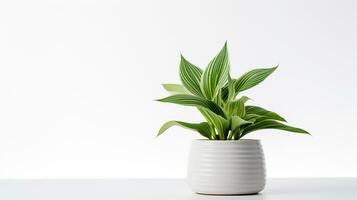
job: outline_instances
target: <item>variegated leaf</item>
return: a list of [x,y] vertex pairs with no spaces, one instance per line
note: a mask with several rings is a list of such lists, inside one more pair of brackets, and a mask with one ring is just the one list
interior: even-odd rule
[[286,122],[286,120],[282,117],[281,116],[274,112],[269,111],[263,108],[256,106],[246,106],[246,113],[249,114],[253,114],[257,115],[261,117],[266,117],[267,119],[271,119],[275,120],[282,121]]
[[179,95],[174,95],[161,99],[157,100],[162,102],[173,103],[178,104],[186,106],[194,106],[200,108],[205,108],[210,110],[220,116],[225,117],[225,114],[221,107],[212,101],[205,99],[204,98],[191,95],[181,94],[177,94]]
[[229,122],[224,118],[207,109],[203,108],[199,110],[201,111],[201,112],[209,123],[213,124],[217,131],[219,136],[219,139],[223,140],[227,138],[228,133],[229,129]]
[[307,134],[309,134],[308,132],[302,129],[286,125],[282,123],[278,122],[274,120],[266,120],[255,123],[246,127],[242,133],[242,137],[247,134],[253,131],[255,131],[263,129],[276,129],[283,130],[291,132]]
[[238,129],[243,125],[250,124],[252,124],[252,121],[247,121],[238,116],[232,116],[231,121],[231,129],[233,132]]
[[194,130],[198,132],[203,136],[209,139],[211,139],[210,127],[208,123],[207,122],[197,123],[190,123],[179,121],[168,121],[161,127],[157,135],[158,136],[165,132],[168,129],[173,126],[180,126],[189,129]]
[[200,82],[202,74],[202,70],[188,61],[181,55],[180,70],[180,77],[181,81],[186,89],[192,93],[192,94],[203,97],[204,96],[201,91],[200,86]]
[[177,84],[162,84],[162,85],[166,91],[170,92],[169,93],[174,95],[175,94],[187,94],[189,93],[185,88],[183,85]]
[[201,90],[206,98],[212,100],[215,98],[218,93],[219,90],[224,86],[227,81],[228,75],[230,68],[227,48],[227,44],[226,42],[224,46],[222,49],[218,54],[208,65],[201,78],[201,82],[200,84]]
[[231,101],[226,103],[225,108],[225,110],[228,116],[236,115],[241,117],[242,118],[244,117],[246,113],[245,106],[244,104],[249,100],[249,97],[244,96],[237,100]]
[[235,88],[234,83],[229,74],[228,77],[228,81],[227,85],[228,91],[228,96],[226,100],[228,101],[232,101],[235,97],[236,96],[235,93]]
[[235,88],[236,94],[237,94],[242,91],[246,90],[255,86],[267,78],[270,74],[274,72],[278,66],[271,68],[267,68],[255,69],[248,72],[243,75],[237,80],[235,82]]

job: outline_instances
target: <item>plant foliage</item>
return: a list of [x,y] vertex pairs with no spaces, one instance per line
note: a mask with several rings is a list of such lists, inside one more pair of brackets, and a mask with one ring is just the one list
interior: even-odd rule
[[227,43],[226,42],[221,50],[209,63],[204,71],[188,61],[181,55],[180,70],[180,77],[182,84],[163,84],[164,89],[168,91],[172,95],[157,101],[163,102],[196,107],[206,120],[205,122],[197,123],[191,123],[179,121],[167,121],[160,129],[158,135],[159,136],[172,126],[179,126],[196,131],[204,137],[213,140],[239,140],[250,132],[266,129],[277,129],[296,133],[309,134],[308,132],[302,129],[290,126],[286,124],[286,120],[278,114],[260,107],[246,104],[251,98],[244,96],[237,98],[240,93],[257,85],[267,78],[271,74],[279,67],[254,69],[244,74],[237,79],[232,79],[230,75],[230,66],[228,54]]

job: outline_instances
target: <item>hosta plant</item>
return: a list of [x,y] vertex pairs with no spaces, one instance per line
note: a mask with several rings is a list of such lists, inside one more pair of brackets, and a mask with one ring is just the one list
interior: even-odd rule
[[247,105],[250,98],[246,96],[240,96],[241,93],[255,86],[260,83],[276,70],[278,66],[270,68],[264,68],[254,69],[244,74],[237,79],[231,78],[230,71],[230,65],[227,47],[227,42],[221,50],[209,63],[205,70],[203,70],[187,60],[181,55],[179,70],[180,77],[182,84],[163,84],[163,88],[173,95],[158,100],[157,101],[178,104],[184,106],[191,106],[196,107],[206,120],[206,121],[198,123],[192,123],[180,121],[168,121],[159,130],[158,135],[162,134],[169,128],[173,126],[179,126],[196,131],[204,137],[211,140],[238,140],[251,132],[263,129],[278,129],[297,133],[310,134],[302,129],[287,125],[285,119],[276,113],[255,105]]

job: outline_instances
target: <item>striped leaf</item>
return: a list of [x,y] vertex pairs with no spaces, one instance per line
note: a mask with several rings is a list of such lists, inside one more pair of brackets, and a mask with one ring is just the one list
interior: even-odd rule
[[[228,76],[228,81],[227,85],[228,95],[226,100],[229,101],[230,101],[234,99],[236,95],[235,94],[235,88],[234,83],[229,74]],[[221,92],[221,96],[222,98],[222,94]],[[222,90],[224,88],[223,86]],[[224,100],[223,97],[222,99]]]
[[217,131],[219,136],[219,139],[223,140],[227,138],[228,133],[229,129],[229,122],[224,118],[207,109],[201,108],[203,109],[199,109],[209,123],[213,124]]
[[252,121],[255,122],[257,118],[263,117],[262,116],[255,114],[246,114],[244,118],[246,120]]
[[221,108],[221,107],[212,101],[205,99],[204,98],[191,95],[181,94],[177,94],[179,95],[174,95],[161,99],[157,100],[161,102],[173,103],[182,105],[187,106],[194,106],[200,108],[205,108],[210,110],[216,114],[221,116],[224,117],[225,117],[224,111]]
[[[228,87],[229,78],[227,84],[223,87],[221,89],[221,96],[222,100],[226,102],[227,100],[228,102],[229,94],[229,85]],[[235,86],[237,79],[231,79],[231,81],[232,81],[235,94],[234,93],[233,97],[229,97],[233,99],[230,100],[232,100],[236,97],[238,93],[235,92]]]
[[252,124],[252,121],[247,121],[238,116],[232,116],[231,121],[231,128],[232,132],[234,132],[238,129],[243,125]]
[[227,44],[226,42],[224,46],[222,49],[218,54],[208,65],[202,76],[200,86],[201,86],[201,90],[206,98],[212,100],[215,98],[218,93],[218,92],[225,84],[227,82],[229,70],[230,70],[228,54],[227,48]]
[[243,132],[241,137],[253,131],[255,131],[265,129],[277,129],[292,132],[298,133],[309,134],[308,132],[302,129],[286,125],[282,123],[272,120],[263,120],[265,121],[258,122],[246,127]]
[[282,121],[286,122],[286,120],[282,117],[276,113],[274,112],[269,111],[263,108],[256,106],[246,106],[246,111],[247,115],[250,115],[250,118],[254,118],[255,115],[255,119],[259,118],[260,117],[265,117],[267,119],[271,119],[275,120]]
[[180,69],[179,74],[180,72],[180,77],[181,81],[186,89],[192,93],[192,94],[203,97],[203,95],[200,88],[200,82],[202,74],[202,70],[188,61],[181,55]]
[[162,85],[166,91],[170,92],[169,93],[174,95],[175,94],[188,94],[188,92],[183,85],[177,84],[162,84]]
[[243,118],[244,117],[246,113],[245,106],[244,104],[249,100],[249,97],[244,96],[237,100],[231,101],[226,103],[225,108],[225,110],[228,116],[236,115]]
[[198,132],[204,137],[209,139],[211,138],[211,134],[210,132],[211,130],[209,125],[207,122],[197,123],[190,123],[179,121],[168,121],[161,127],[157,135],[158,137],[168,129],[173,126],[180,126],[188,129],[197,131]]
[[278,66],[275,67],[271,68],[269,68],[255,69],[248,72],[243,75],[236,81],[235,82],[235,86],[236,94],[237,94],[242,91],[246,90],[255,86],[267,78],[270,74],[274,72]]
[[228,88],[228,84],[226,85],[225,86],[221,88],[221,97],[223,101],[227,101],[228,99],[229,89]]
[[286,120],[276,113],[257,106],[245,106],[246,101],[250,98],[244,96],[237,100],[236,97],[239,93],[257,85],[268,77],[278,67],[254,69],[244,74],[238,79],[232,79],[229,72],[230,68],[227,46],[227,42],[220,51],[209,63],[206,69],[203,71],[198,67],[189,62],[181,54],[180,71],[180,77],[182,84],[163,84],[163,87],[173,95],[157,101],[179,104],[180,105],[197,107],[205,118],[207,122],[197,123],[190,123],[179,121],[170,121],[164,124],[159,131],[158,135],[160,135],[169,128],[173,126],[180,126],[197,131],[205,137],[214,140],[238,140],[245,135],[253,131],[264,129],[277,129],[294,132],[310,134],[302,129],[286,125]]

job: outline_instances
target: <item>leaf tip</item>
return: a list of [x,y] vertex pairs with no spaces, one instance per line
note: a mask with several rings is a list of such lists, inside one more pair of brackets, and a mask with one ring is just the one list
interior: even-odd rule
[[222,50],[227,51],[228,45],[227,39],[225,42]]
[[180,51],[180,56],[181,60],[186,60],[182,53]]
[[165,84],[165,83],[160,85],[166,90],[168,89],[168,85],[170,84]]
[[158,138],[162,133],[161,131],[160,133],[160,129],[159,131],[155,137],[156,138]]
[[162,99],[153,99],[153,101],[163,102],[162,101]]
[[312,136],[309,132],[303,129],[299,128],[299,131],[300,133]]

